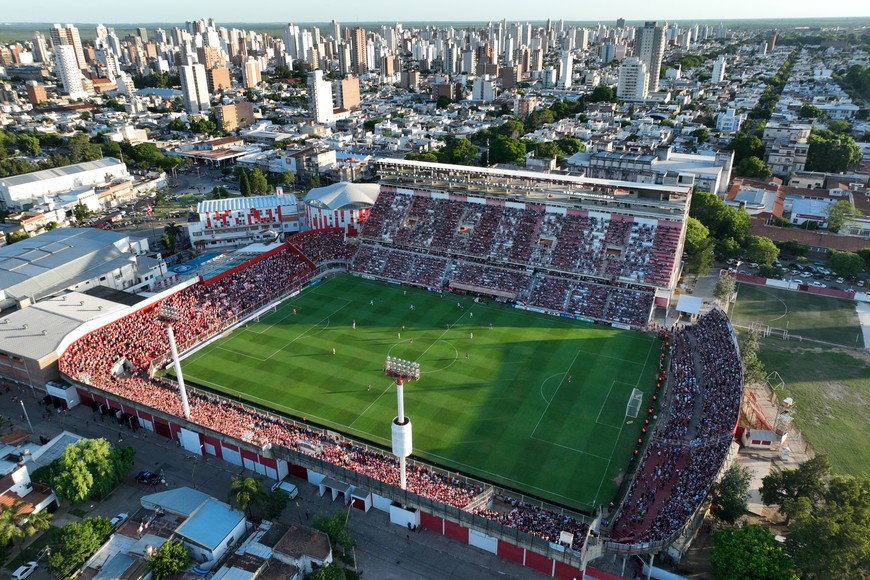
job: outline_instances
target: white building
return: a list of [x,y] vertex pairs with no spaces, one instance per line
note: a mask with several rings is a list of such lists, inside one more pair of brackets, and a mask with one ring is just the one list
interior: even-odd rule
[[201,201],[197,206],[199,222],[191,223],[189,230],[192,242],[197,249],[213,247],[230,247],[265,241],[299,231],[300,227],[299,212],[295,196],[291,194],[286,196],[280,188],[276,194],[270,195]]
[[308,95],[310,111],[311,115],[317,123],[328,124],[334,122],[333,108],[332,87],[331,83],[323,79],[323,71],[316,70],[308,74]]
[[644,61],[636,57],[628,57],[620,64],[617,91],[617,97],[626,100],[644,100],[647,95],[647,88],[649,85],[649,72]]
[[207,113],[210,109],[210,97],[207,84],[205,66],[200,64],[180,66],[179,70],[185,109],[188,114],[202,114]]
[[88,97],[88,93],[84,90],[82,80],[83,79],[81,71],[78,67],[75,47],[71,45],[61,45],[55,47],[56,74],[64,89],[64,91],[72,99],[83,99]]
[[716,116],[716,129],[721,132],[726,133],[731,133],[739,131],[742,124],[747,115],[739,114],[738,115],[735,109],[728,109],[723,113],[718,113]]
[[558,88],[563,89],[570,89],[572,85],[573,67],[573,57],[570,51],[563,51],[560,60],[560,75]]
[[648,76],[647,92],[658,92],[659,75],[666,45],[666,37],[664,27],[658,26],[656,21],[647,21],[644,26],[636,28],[635,47],[635,55],[646,64]]
[[25,210],[42,201],[45,196],[50,196],[95,185],[102,185],[116,180],[130,178],[126,164],[112,157],[107,157],[102,159],[9,177],[0,178],[0,203],[6,210]]
[[492,102],[495,97],[495,80],[490,77],[490,75],[483,75],[483,76],[475,78],[473,83],[472,100],[477,101]]
[[711,83],[720,83],[724,81],[725,73],[727,64],[724,55],[720,55],[716,61],[713,65]]

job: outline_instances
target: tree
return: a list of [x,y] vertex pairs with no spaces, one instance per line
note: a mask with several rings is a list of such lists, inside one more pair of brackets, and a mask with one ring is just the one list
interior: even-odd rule
[[17,146],[19,150],[23,155],[31,157],[38,157],[41,153],[41,148],[39,139],[32,135],[26,133],[18,134],[17,141]]
[[587,99],[588,102],[615,102],[617,99],[614,89],[608,86],[600,85],[595,87]]
[[467,165],[472,165],[478,160],[479,148],[473,145],[468,139],[462,138],[448,138],[444,146],[435,152],[439,163]]
[[185,569],[190,564],[191,560],[190,554],[181,540],[175,541],[167,541],[159,548],[156,551],[149,562],[149,568],[155,580],[161,580]]
[[870,497],[870,481],[866,478],[835,477],[829,481],[820,501],[811,507],[809,511],[797,516],[794,525],[790,528],[786,543],[787,550],[791,554],[800,577],[806,580],[818,580],[832,578],[868,578],[870,574]]
[[852,127],[847,121],[843,120],[831,120],[827,122],[827,130],[833,133],[838,134],[848,134],[852,132]]
[[709,229],[711,237],[717,241],[717,251],[725,255],[729,254],[728,239],[733,239],[738,249],[745,241],[751,226],[748,214],[744,211],[727,205],[717,195],[707,192],[696,192],[692,197],[690,212],[690,216],[696,218]]
[[835,250],[831,252],[830,263],[831,268],[837,273],[843,276],[855,276],[864,269],[865,265],[864,259],[856,253],[848,252],[841,252]]
[[703,127],[695,130],[690,134],[695,138],[698,143],[704,143],[708,141],[710,136],[709,130],[705,127]]
[[34,535],[38,532],[49,529],[52,516],[46,509],[36,514],[25,510],[26,503],[16,499],[12,504],[0,507],[0,546],[4,546]]
[[764,147],[760,139],[754,135],[749,135],[742,133],[737,133],[729,144],[726,149],[734,151],[735,155],[734,162],[736,164],[749,157],[756,157],[761,158],[764,154]]
[[321,186],[321,179],[319,174],[307,174],[304,180],[305,186],[310,189],[317,188]]
[[453,103],[452,99],[445,95],[442,95],[437,98],[436,104],[436,108],[440,109],[444,109],[448,108],[451,103]]
[[710,237],[708,228],[695,218],[689,217],[686,231],[685,252],[687,256],[689,266],[697,275],[702,276],[706,275],[713,263],[713,242]]
[[187,125],[179,118],[175,118],[170,121],[167,125],[167,129],[171,131],[176,131],[178,132],[187,130]]
[[806,118],[813,118],[822,117],[824,114],[822,110],[817,107],[808,104],[804,104],[801,108],[799,113],[801,117]]
[[333,561],[328,565],[315,568],[311,574],[307,576],[307,580],[341,580],[345,577],[342,571]]
[[182,227],[174,222],[164,225],[164,231],[162,241],[167,250],[174,251],[177,245],[182,232]]
[[710,564],[715,580],[742,580],[746,579],[763,580],[798,580],[793,571],[793,564],[770,532],[758,525],[749,525],[739,529],[726,529],[713,534],[713,548],[710,558]]
[[227,189],[221,186],[215,186],[210,193],[212,199],[224,199],[230,196],[230,195]]
[[831,473],[831,464],[825,455],[820,455],[808,460],[795,469],[785,470],[765,476],[762,481],[761,494],[762,503],[769,506],[774,505],[778,506],[781,513],[786,516],[786,523],[790,522],[791,518],[803,514],[821,501],[825,490],[825,481]]
[[91,211],[83,204],[80,203],[73,207],[73,215],[75,219],[78,224],[84,224],[88,219],[91,215]]
[[295,176],[293,172],[289,171],[284,172],[271,172],[266,175],[269,184],[275,187],[295,184]]
[[262,501],[263,513],[265,519],[272,520],[279,517],[289,502],[289,495],[281,489],[278,489],[265,495]]
[[237,505],[239,509],[243,510],[250,520],[253,506],[264,493],[260,479],[251,477],[233,477],[231,481],[230,492],[230,499]]
[[70,163],[79,163],[101,159],[103,155],[101,147],[97,144],[90,142],[88,135],[81,133],[76,133],[68,138],[65,145],[68,152]]
[[505,163],[517,165],[523,165],[525,160],[526,146],[522,141],[504,136],[499,136],[491,144],[489,150],[489,159],[490,163]]
[[749,236],[747,240],[746,251],[746,259],[752,262],[769,265],[776,261],[779,255],[779,248],[768,238],[761,236]]
[[240,174],[239,178],[240,180],[239,184],[240,192],[243,197],[250,197],[252,190],[249,180],[247,171],[243,169]]
[[839,232],[849,220],[853,219],[861,215],[860,211],[855,207],[851,201],[845,200],[841,200],[827,205],[824,210],[827,217],[827,227],[830,231]]
[[729,273],[725,273],[719,276],[714,289],[714,297],[725,305],[729,304],[733,299],[736,289],[736,284],[734,279]]
[[807,153],[806,170],[830,173],[836,173],[848,171],[859,163],[862,158],[861,149],[850,135],[838,134],[828,131],[813,130],[808,139],[809,145]]
[[746,513],[751,477],[750,472],[739,463],[735,462],[726,471],[721,481],[715,484],[712,491],[712,512],[714,516],[728,523],[732,524]]
[[750,156],[737,163],[734,168],[735,174],[739,176],[746,177],[764,179],[769,178],[772,174],[770,167],[765,164],[763,160],[755,156]]
[[44,468],[34,471],[32,479],[51,486],[60,498],[76,503],[93,497],[102,498],[109,494],[133,466],[134,450],[129,447],[117,449],[111,447],[106,439],[83,439],[67,447],[62,456]]
[[345,552],[357,545],[348,528],[345,513],[336,513],[328,516],[316,515],[312,521],[312,527],[322,531],[328,535],[332,545],[339,547]]
[[113,527],[108,519],[100,517],[86,519],[81,522],[75,522],[68,524],[61,529],[49,555],[49,563],[52,573],[56,576],[66,577],[72,570],[80,566],[102,545],[105,540],[113,531]]
[[264,194],[270,192],[270,187],[265,174],[262,170],[255,168],[250,171],[249,179],[251,191],[255,194]]

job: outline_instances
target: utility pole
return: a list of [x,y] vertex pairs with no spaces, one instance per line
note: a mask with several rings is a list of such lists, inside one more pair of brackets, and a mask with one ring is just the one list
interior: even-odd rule
[[34,430],[28,414],[25,407],[24,402],[23,400],[20,400],[20,402],[24,417],[25,417],[29,427],[31,433],[34,433]]

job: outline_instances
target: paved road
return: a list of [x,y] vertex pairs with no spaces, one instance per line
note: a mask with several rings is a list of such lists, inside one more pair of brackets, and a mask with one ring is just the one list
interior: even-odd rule
[[[429,531],[408,534],[406,529],[389,523],[388,515],[373,509],[366,514],[352,509],[348,521],[358,544],[356,555],[358,565],[366,578],[416,580],[433,580],[446,578],[491,579],[515,578],[522,579],[543,579],[544,575]],[[109,419],[95,421],[89,408],[79,407],[63,415],[53,415],[47,420],[40,418],[44,409],[28,391],[21,393],[33,424],[36,441],[40,435],[53,437],[65,429],[87,437],[104,437],[116,444],[121,436],[123,445],[131,445],[136,451],[134,471],[164,469],[168,487],[192,486],[226,502],[231,478],[238,475],[251,476],[255,473],[212,457],[197,457],[181,449],[172,441],[141,430],[135,433],[118,425]],[[137,485],[131,478],[102,502],[77,506],[89,516],[102,516],[110,518],[121,512],[134,513],[139,507],[139,501],[142,496],[160,489]],[[346,512],[344,504],[317,495],[317,487],[297,479],[301,495],[289,505],[281,517],[281,521],[306,523],[306,516],[337,511]],[[16,427],[27,430],[27,423],[21,420],[20,403],[12,402],[10,393],[0,394],[0,415],[11,420]],[[80,519],[64,507],[55,515],[55,524],[59,525]],[[41,568],[32,580],[48,580],[48,575]]]

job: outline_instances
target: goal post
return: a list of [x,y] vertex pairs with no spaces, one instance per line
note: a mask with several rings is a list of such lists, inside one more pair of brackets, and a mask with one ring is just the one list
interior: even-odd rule
[[636,418],[639,416],[643,402],[643,392],[637,388],[633,388],[632,392],[627,404],[626,411],[626,417],[631,418]]

